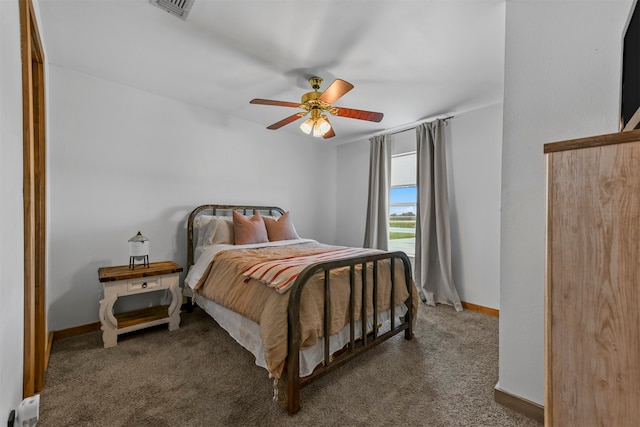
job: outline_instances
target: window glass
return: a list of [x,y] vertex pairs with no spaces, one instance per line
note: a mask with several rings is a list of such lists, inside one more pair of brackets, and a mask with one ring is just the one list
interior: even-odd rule
[[416,172],[416,152],[410,152],[392,156],[391,165],[391,180],[389,226],[389,251],[401,250],[413,258],[415,249],[415,235],[417,203]]

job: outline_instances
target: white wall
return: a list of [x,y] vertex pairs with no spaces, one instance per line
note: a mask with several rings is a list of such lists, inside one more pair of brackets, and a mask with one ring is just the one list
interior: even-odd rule
[[240,121],[234,118],[63,68],[49,65],[49,130],[51,206],[50,211],[50,258],[48,276],[48,307],[49,329],[56,330],[97,321],[101,288],[97,276],[98,267],[128,264],[127,240],[139,230],[150,239],[150,261],[174,260],[184,266],[186,262],[186,218],[193,208],[204,203],[276,205],[291,211],[299,235],[331,243],[335,241],[336,219],[336,148],[305,136],[265,130],[263,126]]
[[449,195],[450,203],[453,276],[461,300],[489,308],[500,309],[500,265],[499,261],[500,241],[500,218],[502,121],[503,109],[501,103],[460,115],[449,120],[450,139],[447,147]]
[[367,207],[368,175],[369,171],[369,140],[363,140],[338,146],[337,159],[337,215],[338,219],[337,226],[337,244],[341,245],[361,247],[364,242],[365,222]]
[[23,150],[22,127],[22,92],[19,11],[18,0],[13,1],[0,1],[0,249],[0,319],[0,388],[0,419],[4,423],[11,409],[16,409],[22,399],[23,363],[23,332],[24,282],[23,231],[22,154]]
[[630,9],[630,1],[591,1],[587,2],[565,1],[544,2],[538,1],[508,1],[506,11],[506,43],[504,121],[502,171],[501,261],[499,377],[497,388],[543,405],[544,393],[543,319],[545,234],[545,165],[543,151],[543,143],[618,131],[618,122],[622,31]]
[[[499,309],[499,259],[501,138],[502,130],[502,103],[464,113],[449,120],[446,128],[447,136],[447,160],[449,180],[449,195],[451,215],[453,276],[461,300],[487,307]],[[360,141],[338,146],[338,244],[362,246],[363,242],[367,200],[369,157],[369,141]]]

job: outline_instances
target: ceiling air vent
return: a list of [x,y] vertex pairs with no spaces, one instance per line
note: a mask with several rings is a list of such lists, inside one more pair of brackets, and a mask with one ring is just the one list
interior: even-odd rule
[[194,0],[149,0],[151,4],[152,4],[160,8],[173,15],[185,20],[193,4]]

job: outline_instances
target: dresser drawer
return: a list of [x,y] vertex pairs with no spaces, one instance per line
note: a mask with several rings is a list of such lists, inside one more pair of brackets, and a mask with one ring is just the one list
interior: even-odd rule
[[127,283],[127,292],[134,292],[150,290],[155,289],[160,289],[162,286],[162,278],[154,278],[149,280],[141,280],[143,279],[132,280]]

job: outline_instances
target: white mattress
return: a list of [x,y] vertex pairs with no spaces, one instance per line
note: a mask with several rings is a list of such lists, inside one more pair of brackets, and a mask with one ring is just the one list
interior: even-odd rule
[[[260,336],[259,325],[251,320],[210,300],[196,293],[195,296],[197,304],[202,308],[224,329],[240,344],[254,355],[256,365],[266,368],[264,353],[264,345]],[[324,360],[324,339],[317,341],[315,346],[300,350],[300,378],[310,375],[318,364]],[[350,329],[348,325],[337,334],[330,337],[330,355],[344,347],[350,341]],[[379,333],[381,334],[390,330],[390,311],[378,313]],[[406,314],[407,309],[404,303],[396,308],[396,324],[400,324],[400,318]],[[361,322],[355,322],[355,337],[361,337]],[[367,329],[371,332],[373,323],[373,315],[367,319]]]

